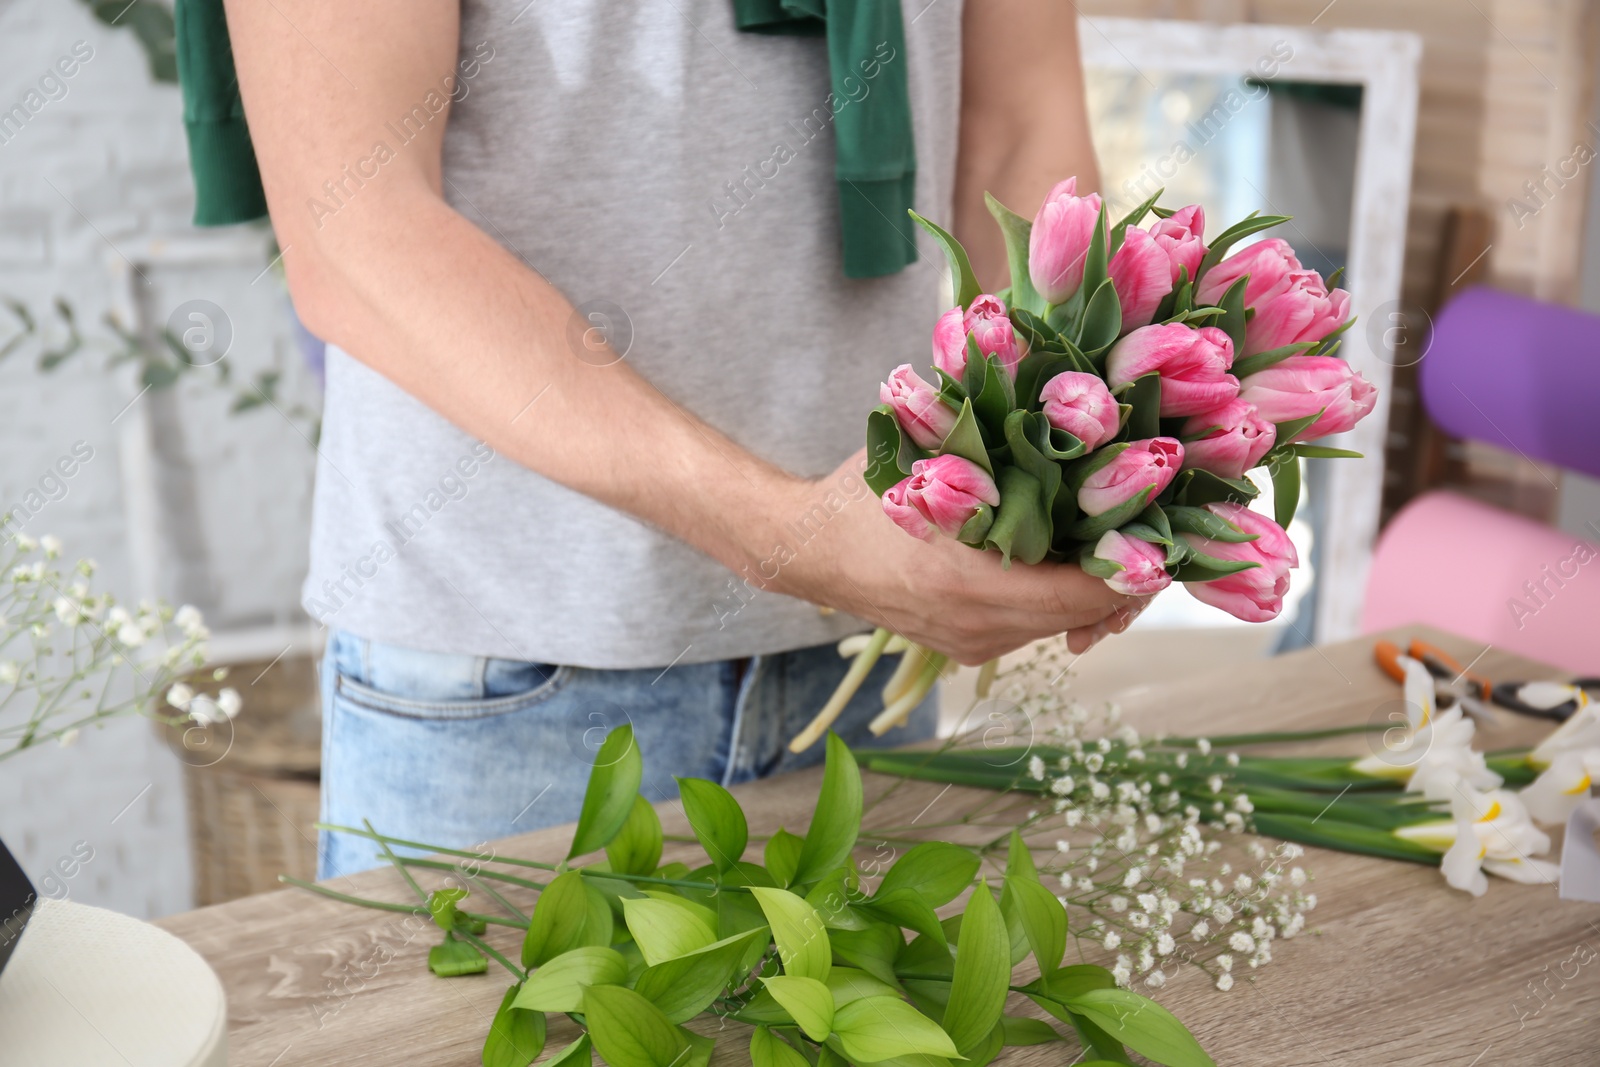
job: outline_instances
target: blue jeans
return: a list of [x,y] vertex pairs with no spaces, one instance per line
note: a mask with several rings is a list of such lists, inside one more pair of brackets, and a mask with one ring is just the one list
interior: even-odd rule
[[[816,764],[824,756],[821,742],[796,755],[786,745],[820,709],[848,667],[832,645],[726,661],[641,670],[597,670],[404,649],[333,630],[329,638],[322,675],[323,715],[322,821],[359,828],[365,818],[382,834],[456,848],[577,819],[594,755],[609,728],[631,722],[644,760],[643,793],[653,801],[677,796],[676,776],[702,777],[727,785]],[[933,736],[938,715],[935,694],[915,709],[906,727],[873,739],[865,726],[882,707],[879,692],[901,657],[883,658],[833,726],[851,745],[899,745]],[[319,878],[330,878],[381,865],[373,842],[353,835],[323,832],[319,844]],[[793,830],[802,831],[809,812],[796,810]]]

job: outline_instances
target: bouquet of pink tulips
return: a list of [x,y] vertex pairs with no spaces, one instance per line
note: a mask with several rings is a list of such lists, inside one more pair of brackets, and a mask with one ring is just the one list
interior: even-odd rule
[[[1179,580],[1199,599],[1248,622],[1277,617],[1297,556],[1286,531],[1300,496],[1299,458],[1360,455],[1305,442],[1350,429],[1374,407],[1376,389],[1333,353],[1350,322],[1348,294],[1301,265],[1283,239],[1261,240],[1228,257],[1231,246],[1288,218],[1253,214],[1206,242],[1202,208],[1162,209],[1151,199],[1112,224],[1099,195],[1077,196],[1075,178],[1053,187],[1031,224],[990,197],[987,204],[1005,236],[1012,286],[994,295],[981,292],[964,249],[947,231],[912,213],[948,254],[958,301],[933,326],[931,381],[908,364],[897,367],[880,389],[881,404],[869,417],[866,480],[893,521],[919,539],[947,537],[1030,564],[1048,560],[1076,563],[1120,592],[1148,596]],[[876,734],[902,722],[948,664],[942,655],[913,647],[884,692],[885,710],[872,725]],[[882,629],[851,648],[857,659],[835,696],[792,746],[798,752],[819,738],[881,654],[906,644]],[[1274,485],[1275,513],[1271,518],[1248,507],[1260,490],[1246,473],[1264,466]]]

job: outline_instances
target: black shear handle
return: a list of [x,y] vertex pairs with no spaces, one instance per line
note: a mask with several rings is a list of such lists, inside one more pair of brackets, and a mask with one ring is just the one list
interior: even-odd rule
[[[1525,703],[1516,695],[1527,682],[1523,681],[1499,682],[1492,687],[1492,700],[1494,704],[1519,714],[1561,722],[1571,717],[1579,708],[1578,700],[1570,700],[1549,708],[1538,708]],[[1592,693],[1600,694],[1600,678],[1579,678],[1569,684]]]

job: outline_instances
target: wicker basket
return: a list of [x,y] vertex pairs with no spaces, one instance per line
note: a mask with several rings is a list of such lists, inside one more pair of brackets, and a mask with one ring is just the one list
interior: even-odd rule
[[[315,878],[320,769],[320,721],[316,663],[310,655],[297,655],[276,660],[231,664],[227,682],[241,693],[244,707],[234,720],[204,729],[162,727],[167,741],[185,765],[184,775],[190,832],[196,907],[219,903],[279,887],[278,875]],[[204,679],[207,691],[217,687],[207,674]]]

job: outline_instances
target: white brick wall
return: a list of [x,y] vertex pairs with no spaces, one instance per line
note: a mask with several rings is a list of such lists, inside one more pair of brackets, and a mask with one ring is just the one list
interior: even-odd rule
[[[7,0],[0,4],[0,113],[23,99],[55,62],[84,40],[94,53],[67,82],[66,96],[50,101],[0,149],[0,292],[43,310],[59,293],[72,301],[84,323],[98,323],[111,300],[107,257],[189,229],[192,201],[178,89],[150,81],[143,53],[130,33],[101,26],[77,0]],[[81,841],[95,854],[65,889],[76,899],[148,917],[184,909],[191,901],[180,768],[143,721],[125,721],[64,750],[49,747],[0,762],[0,832],[38,884]],[[68,555],[96,558],[102,586],[128,598],[136,595],[114,417],[129,399],[125,384],[104,372],[102,354],[82,355],[50,376],[38,373],[26,348],[0,364],[0,508],[10,504],[79,439],[94,447],[94,457],[26,529],[61,536]],[[219,415],[224,398],[195,385],[178,400],[180,409],[200,412],[186,427],[192,454],[238,497],[205,499],[205,537],[221,567],[222,603],[238,605],[247,622],[283,620],[292,612],[305,553],[304,518],[312,450],[269,410],[228,419]],[[224,280],[237,303],[232,317],[255,325],[281,315],[282,291],[274,275],[247,289],[249,275]],[[249,360],[298,361],[281,328],[248,338]],[[165,295],[158,278],[147,296],[158,315]],[[238,488],[249,481],[265,486],[254,498]],[[244,567],[227,546],[249,546]],[[241,456],[253,477],[241,477]]]

